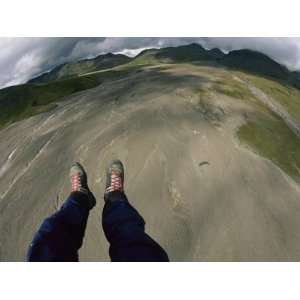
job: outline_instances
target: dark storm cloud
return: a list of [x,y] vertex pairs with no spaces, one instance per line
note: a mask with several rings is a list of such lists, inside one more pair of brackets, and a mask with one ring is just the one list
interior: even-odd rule
[[133,56],[145,48],[173,46],[188,44],[194,42],[201,44],[206,48],[218,47],[224,51],[246,48],[260,51],[268,55],[279,62],[294,70],[300,70],[300,38],[190,38],[186,37],[182,38],[159,38],[145,37],[143,38],[0,38],[0,87],[8,86],[25,82],[29,79],[62,63],[83,58],[96,56],[96,55],[109,52],[122,53]]

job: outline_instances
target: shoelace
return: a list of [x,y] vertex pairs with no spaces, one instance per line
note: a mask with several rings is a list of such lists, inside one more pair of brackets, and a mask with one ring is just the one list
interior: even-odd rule
[[106,190],[106,192],[118,191],[122,191],[123,189],[122,184],[122,180],[120,176],[119,172],[112,170],[111,177],[111,184]]
[[79,191],[81,190],[82,186],[80,177],[80,173],[77,173],[71,176],[71,178],[72,192]]

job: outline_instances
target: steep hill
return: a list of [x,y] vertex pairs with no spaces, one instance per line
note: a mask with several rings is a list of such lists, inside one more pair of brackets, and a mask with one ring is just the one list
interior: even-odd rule
[[174,47],[170,47],[158,49],[150,49],[142,51],[139,55],[136,56],[135,60],[142,60],[146,58],[149,59],[151,58],[160,61],[158,62],[171,63],[185,62],[202,61],[212,61],[220,59],[225,55],[221,50],[215,48],[211,50],[204,49],[201,45],[197,44],[192,44],[188,45]]
[[0,90],[0,241],[0,261],[22,261],[34,233],[44,218],[57,209],[70,192],[68,173],[72,161],[80,161],[88,171],[90,187],[97,197],[97,205],[91,212],[80,257],[81,261],[108,261],[108,245],[101,228],[101,215],[105,177],[105,166],[112,158],[121,158],[126,168],[125,189],[130,201],[145,218],[147,231],[165,248],[173,261],[300,261],[300,91],[297,85],[299,73],[290,71],[263,54],[247,50],[233,51],[226,55],[217,49],[207,50],[198,45],[145,50],[133,59],[108,55],[99,59],[97,67],[95,61],[79,62],[63,66],[26,84]]
[[225,66],[261,75],[276,79],[284,80],[288,80],[292,78],[296,79],[292,71],[291,72],[285,67],[276,62],[266,55],[262,53],[250,50],[244,49],[246,50],[238,50],[232,51],[223,57],[220,63]]
[[161,49],[151,49],[145,50],[135,57],[130,63],[132,65],[147,65],[161,63],[188,63],[203,64],[207,63],[211,65],[230,68],[236,70],[248,72],[257,75],[263,76],[285,82],[298,88],[300,88],[299,72],[290,72],[285,66],[278,63],[266,55],[256,51],[246,49],[230,51],[227,55],[217,48],[207,50],[198,44],[191,44],[184,46],[163,48]]
[[291,72],[285,67],[279,64],[267,56],[258,52],[247,50],[230,51],[227,55],[218,49],[207,50],[197,44],[191,44],[177,47],[171,47],[159,49],[148,49],[143,51],[134,58],[130,58],[125,55],[108,53],[95,58],[64,64],[55,68],[51,71],[32,79],[26,84],[7,88],[0,90],[0,128],[19,120],[38,113],[50,110],[55,106],[52,102],[56,102],[73,93],[94,87],[112,78],[138,71],[144,66],[153,66],[166,63],[171,64],[188,63],[196,65],[205,65],[241,71],[275,80],[285,85],[293,87],[300,88],[300,77],[298,72]]
[[116,54],[108,53],[109,54],[100,55],[95,58],[91,59],[86,59],[74,62],[68,63],[63,64],[58,66],[49,72],[43,74],[35,78],[31,79],[28,83],[41,84],[68,78],[78,76],[82,74],[100,70],[107,69],[129,62],[130,58],[124,55],[120,54]]
[[94,75],[79,77],[77,76],[69,78],[63,78],[62,80],[52,81],[41,84],[37,84],[29,83],[10,87],[0,90],[0,128],[7,126],[19,120],[25,119],[33,115],[53,109],[58,101],[62,101],[65,97],[71,94],[98,86],[104,82],[122,77],[131,72],[134,72],[134,69],[126,69],[118,71],[108,70],[103,73],[98,73]]
[[266,76],[295,86],[300,87],[299,72],[291,72],[285,67],[276,62],[265,54],[256,51],[244,49],[231,51],[227,54],[216,48],[207,50],[200,45],[194,43],[192,44],[175,47],[171,47],[156,49],[147,49],[143,51],[134,58],[130,58],[124,55],[111,53],[100,55],[93,59],[88,59],[64,64],[57,67],[50,71],[30,80],[29,83],[38,84],[79,76],[85,74],[99,71],[123,65],[128,66],[153,65],[160,63],[186,63],[207,64],[218,65],[253,73],[259,75]]
[[265,78],[217,66],[203,66],[195,64],[179,63],[135,67],[97,73],[89,76],[100,81],[94,87],[65,97],[64,101],[58,96],[55,107],[51,110],[12,124],[0,131],[0,261],[23,261],[34,233],[44,218],[57,209],[68,195],[70,190],[68,175],[69,167],[73,161],[80,161],[87,169],[90,187],[97,197],[97,205],[91,212],[80,257],[80,261],[108,261],[108,245],[101,228],[101,215],[105,177],[105,165],[113,158],[119,157],[124,163],[126,170],[125,189],[131,203],[136,207],[146,220],[146,231],[166,249],[172,261],[300,261],[300,235],[300,158],[299,147],[300,97],[299,90]]

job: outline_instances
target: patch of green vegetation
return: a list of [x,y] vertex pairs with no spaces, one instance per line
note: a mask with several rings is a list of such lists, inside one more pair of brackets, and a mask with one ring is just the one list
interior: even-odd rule
[[130,67],[145,66],[154,65],[158,63],[158,60],[156,59],[152,56],[140,56],[135,59],[124,65],[122,66]]
[[202,87],[197,89],[196,90],[195,88],[194,93],[197,93],[199,96],[200,102],[209,99],[210,95],[210,92],[208,88],[206,87]]
[[263,92],[271,97],[285,108],[291,116],[300,122],[300,90],[293,87],[289,85],[284,85],[276,81],[271,80],[261,77],[257,76],[245,75],[244,73],[244,77],[252,82],[256,87],[260,88]]
[[217,92],[224,94],[230,97],[245,100],[253,99],[254,98],[252,94],[247,87],[243,84],[233,80],[227,80],[229,79],[221,81],[216,82],[213,86],[213,89]]
[[57,107],[57,104],[53,103],[49,103],[49,104],[42,105],[32,106],[28,109],[26,110],[20,115],[23,119],[37,114],[49,111]]
[[[200,100],[209,99],[210,93],[217,92],[239,100],[247,102],[251,101],[251,106],[256,111],[255,115],[250,114],[251,118],[246,124],[240,127],[237,133],[241,143],[248,146],[261,156],[270,160],[279,167],[287,174],[293,178],[296,182],[300,183],[300,140],[296,134],[290,129],[282,119],[270,111],[270,109],[266,106],[253,95],[245,83],[232,79],[232,71],[229,77],[226,73],[219,77],[219,80],[211,85],[208,89],[202,89],[198,91]],[[252,76],[241,72],[235,72],[236,76],[246,80],[250,80],[256,86],[280,102],[284,107],[289,108],[289,111],[294,110],[293,115],[297,117],[300,110],[299,91],[289,86],[284,86],[280,83],[256,76]],[[210,116],[211,112],[204,101],[200,101],[197,108],[200,112]]]
[[249,90],[246,86],[239,83],[235,82],[232,80],[230,83],[222,81],[217,82],[213,87],[214,90],[219,93],[224,94],[230,97],[244,100],[248,100],[253,98],[253,96]]
[[238,136],[241,142],[247,145],[262,156],[272,161],[297,182],[300,183],[300,139],[290,130],[282,119],[273,115],[260,114],[238,129]]
[[77,92],[95,87],[104,82],[121,78],[128,75],[131,72],[136,70],[134,68],[126,70],[111,70],[104,72],[86,76],[79,77],[43,84],[26,84],[10,87],[0,90],[0,129],[12,123],[42,112],[48,111],[54,107],[54,102],[62,101],[65,97]]
[[200,94],[200,97],[208,98],[209,94],[208,90],[213,93],[217,92],[218,93],[223,94],[229,97],[245,102],[249,104],[259,112],[265,112],[269,113],[268,107],[266,106],[254,96],[244,82],[241,82],[232,78],[232,73],[224,73],[221,77],[219,72],[219,79],[215,82],[208,89],[204,94],[203,90]]
[[54,107],[51,103],[55,101],[61,101],[66,96],[76,92],[97,86],[99,83],[97,78],[87,77],[77,78],[41,85],[26,84],[7,88],[0,91],[0,127],[3,127],[14,122],[42,112],[48,111]]

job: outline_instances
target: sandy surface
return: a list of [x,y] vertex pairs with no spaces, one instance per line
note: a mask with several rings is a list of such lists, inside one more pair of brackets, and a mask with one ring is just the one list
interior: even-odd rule
[[268,161],[239,146],[235,133],[236,129],[244,120],[245,113],[252,110],[251,106],[221,95],[214,95],[205,111],[199,108],[197,89],[217,79],[215,73],[210,73],[208,68],[201,67],[173,66],[166,70],[155,68],[140,72],[125,79],[103,84],[96,88],[70,97],[54,110],[17,123],[0,132],[0,261],[23,261],[33,235],[45,217],[54,212],[68,195],[70,188],[68,174],[71,163],[77,160],[85,166],[89,176],[89,184],[97,199],[97,204],[90,214],[84,244],[80,252],[80,261],[109,261],[108,244],[102,231],[100,219],[103,206],[104,176],[104,167],[109,160],[118,157],[123,161],[126,169],[125,187],[129,200],[146,219],[146,231],[164,247],[173,261],[300,261],[300,200],[298,187],[278,168]]

